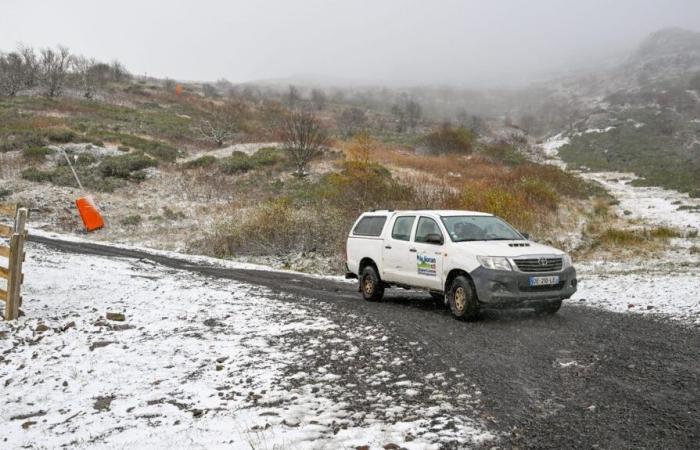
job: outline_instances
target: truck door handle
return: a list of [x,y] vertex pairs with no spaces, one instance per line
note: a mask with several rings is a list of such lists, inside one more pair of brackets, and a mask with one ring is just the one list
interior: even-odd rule
[[417,252],[417,250],[418,249],[412,248],[408,250],[411,252]]
[[392,247],[388,245],[384,247],[386,248],[384,249],[392,249]]

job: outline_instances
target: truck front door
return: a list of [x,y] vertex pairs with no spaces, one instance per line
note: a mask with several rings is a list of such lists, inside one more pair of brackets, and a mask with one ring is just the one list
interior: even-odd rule
[[444,245],[444,235],[435,220],[429,217],[421,216],[418,220],[414,236],[409,249],[410,261],[408,274],[411,285],[419,287],[437,290],[442,290],[442,277]]

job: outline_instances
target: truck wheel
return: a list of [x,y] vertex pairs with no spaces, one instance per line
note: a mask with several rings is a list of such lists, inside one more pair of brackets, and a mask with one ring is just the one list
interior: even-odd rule
[[433,300],[434,304],[438,307],[444,307],[445,305],[445,295],[441,293],[435,292],[430,292],[430,294]]
[[560,308],[562,304],[562,300],[557,300],[559,301],[548,302],[537,305],[535,308],[536,313],[543,314],[547,314],[549,315],[557,313]]
[[473,287],[469,279],[464,276],[458,276],[452,283],[448,292],[448,302],[453,315],[457,318],[465,320],[472,320],[476,318],[479,311],[479,307],[476,295]]
[[375,268],[371,266],[368,266],[364,268],[360,277],[360,289],[365,300],[370,301],[374,301],[376,302],[381,300],[384,294],[384,287]]

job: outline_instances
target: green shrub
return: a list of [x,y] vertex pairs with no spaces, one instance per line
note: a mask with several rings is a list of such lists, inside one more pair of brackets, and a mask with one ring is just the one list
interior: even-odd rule
[[8,189],[4,188],[0,188],[0,199],[4,199],[8,197],[12,194],[12,191]]
[[181,211],[175,211],[166,206],[167,207],[163,207],[163,217],[168,220],[176,220],[183,219],[187,216]]
[[23,158],[30,161],[41,161],[45,160],[46,156],[54,153],[54,150],[44,147],[27,147],[23,149],[22,154]]
[[120,223],[125,226],[137,226],[141,224],[143,220],[141,216],[137,214],[133,215],[129,215],[125,217],[120,220]]
[[663,226],[659,226],[651,229],[647,232],[651,238],[665,239],[676,238],[683,236],[678,230]]
[[499,143],[492,145],[488,145],[480,152],[490,158],[512,166],[522,164],[527,161],[526,160],[525,156],[513,145],[506,143]]
[[210,167],[216,164],[218,160],[217,158],[211,155],[205,155],[192,160],[188,161],[182,164],[182,168],[188,169],[203,168]]
[[282,151],[276,148],[272,147],[264,147],[257,150],[251,157],[252,161],[255,166],[269,166],[274,165],[281,161],[285,157]]
[[254,168],[254,165],[249,156],[242,152],[234,152],[231,156],[221,159],[219,163],[222,171],[227,174],[245,173]]
[[154,167],[158,165],[157,161],[143,154],[132,153],[122,155],[105,157],[101,162],[99,166],[101,173],[105,177],[129,178],[133,172],[139,171],[149,167]]
[[97,159],[93,154],[89,153],[80,153],[75,161],[75,165],[86,166],[91,165],[97,162]]
[[59,143],[67,143],[74,142],[77,136],[73,131],[66,129],[52,129],[46,132],[46,136],[50,142]]
[[472,131],[463,127],[453,128],[446,124],[439,129],[428,134],[419,140],[419,144],[425,146],[432,154],[453,153],[468,154],[472,152],[474,143],[476,136]]
[[6,138],[0,143],[0,153],[22,150],[28,147],[41,147],[45,144],[45,140],[40,133],[31,131],[25,131]]
[[560,201],[560,197],[556,190],[550,184],[543,180],[538,178],[524,178],[520,180],[515,189],[525,196],[530,204],[542,206],[550,210],[557,210]]
[[26,180],[34,182],[47,182],[51,181],[52,177],[52,172],[48,171],[43,171],[38,169],[34,167],[30,167],[25,169],[21,172],[21,177]]

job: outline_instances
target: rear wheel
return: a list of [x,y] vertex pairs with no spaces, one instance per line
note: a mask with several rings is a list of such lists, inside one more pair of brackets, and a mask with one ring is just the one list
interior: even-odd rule
[[457,318],[464,320],[472,320],[478,317],[479,307],[475,291],[470,280],[466,276],[460,275],[455,278],[448,291],[448,302],[453,315]]
[[549,315],[557,313],[560,308],[562,304],[562,299],[557,301],[547,302],[536,306],[535,311],[540,314],[547,314]]
[[375,268],[371,266],[368,266],[364,268],[360,277],[360,290],[362,293],[364,299],[368,301],[379,301],[383,298],[384,292],[384,287]]

